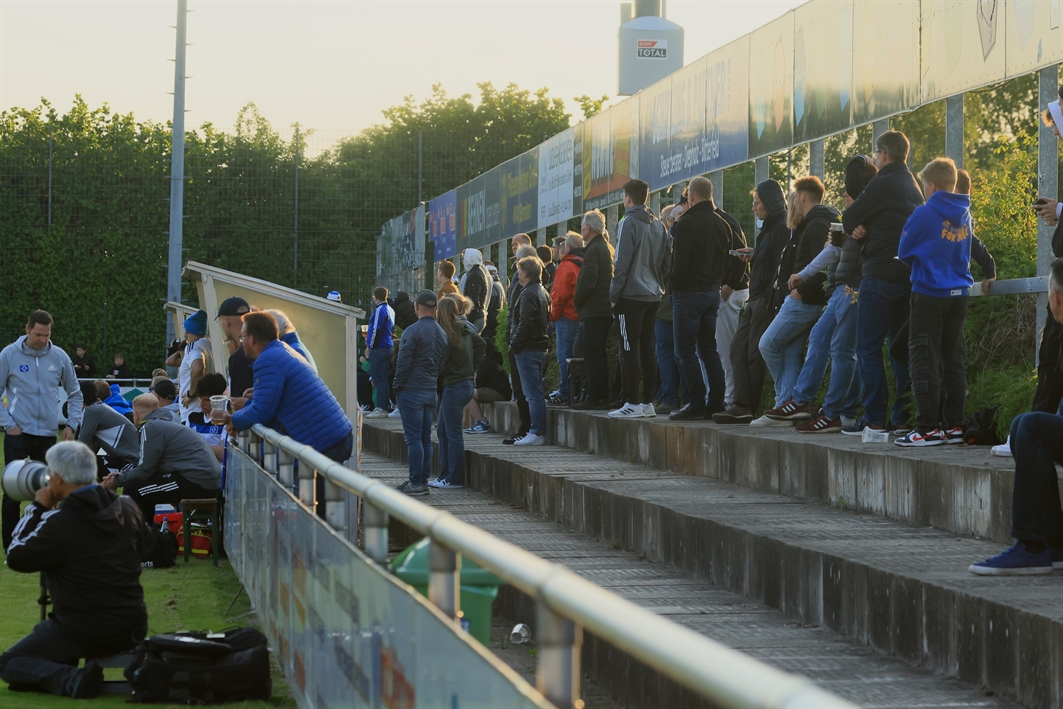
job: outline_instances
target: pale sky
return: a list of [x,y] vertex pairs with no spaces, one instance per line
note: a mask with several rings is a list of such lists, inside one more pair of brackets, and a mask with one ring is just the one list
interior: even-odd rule
[[[310,129],[355,131],[382,120],[381,111],[411,94],[419,101],[429,95],[432,84],[441,82],[449,95],[477,94],[476,83],[490,80],[498,88],[515,81],[523,90],[549,86],[551,96],[562,98],[576,120],[581,114],[571,98],[583,94],[616,97],[617,34],[620,2],[587,0],[483,1],[424,0],[412,2],[189,0],[187,108],[186,126],[190,129],[207,121],[230,131],[240,108],[251,100],[283,135],[295,121]],[[43,95],[64,113],[79,92],[93,108],[107,102],[115,111],[164,122],[172,117],[174,34],[177,0],[31,0],[0,0],[0,109],[35,106]],[[667,18],[685,27],[685,61],[689,62],[802,4],[800,0],[667,1]]]

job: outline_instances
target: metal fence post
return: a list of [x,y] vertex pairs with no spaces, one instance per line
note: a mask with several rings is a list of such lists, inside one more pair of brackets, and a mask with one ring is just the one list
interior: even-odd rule
[[946,137],[945,154],[954,161],[957,168],[964,168],[964,94],[946,98]]
[[364,500],[362,506],[363,513],[362,522],[365,550],[366,554],[377,563],[383,565],[387,564],[388,550],[388,532],[389,516],[387,512]]
[[538,661],[536,673],[537,688],[547,699],[558,707],[566,709],[574,707],[579,700],[580,690],[580,650],[582,643],[582,627],[552,610],[541,600],[537,604],[537,623]]
[[825,177],[825,139],[818,139],[810,142],[809,145],[810,174],[818,177],[822,179]]
[[460,610],[459,582],[460,568],[458,554],[433,539],[430,544],[429,553],[429,579],[428,592],[429,600],[450,618],[457,618]]
[[307,467],[309,471],[304,476],[301,469],[298,478],[298,496],[300,501],[312,510],[315,508],[315,494],[316,490],[315,477],[318,473],[315,469]]
[[249,430],[238,431],[238,447],[246,454],[250,455],[250,450],[251,434]]
[[277,476],[280,483],[286,487],[291,488],[294,480],[294,457],[289,453],[281,449],[278,454]]
[[278,453],[279,447],[267,441],[264,445],[262,464],[262,468],[276,477],[278,470]]
[[[1038,165],[1037,196],[1053,199],[1058,199],[1058,144],[1051,126],[1047,126],[1039,119],[1038,124]],[[1053,227],[1046,226],[1043,220],[1038,219],[1037,250],[1037,276],[1047,276],[1054,256],[1052,245]],[[1039,94],[1038,105],[1040,110],[1045,110],[1050,102],[1058,99],[1058,69],[1055,64],[1039,71]],[[1039,353],[1041,332],[1047,319],[1047,293],[1037,295],[1036,315],[1035,350]]]
[[[339,486],[326,475],[325,480],[325,520],[331,528],[342,533],[346,529],[347,519],[347,502],[344,489]],[[319,470],[318,474],[322,474]]]

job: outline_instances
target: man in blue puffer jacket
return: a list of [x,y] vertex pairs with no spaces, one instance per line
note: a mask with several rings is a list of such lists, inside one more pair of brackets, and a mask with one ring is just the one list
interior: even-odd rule
[[[284,433],[299,442],[309,445],[329,458],[341,463],[350,458],[353,450],[353,427],[337,400],[303,357],[278,338],[277,321],[269,313],[252,312],[244,315],[241,335],[244,351],[253,362],[254,385],[252,397],[231,416],[230,431],[250,429],[255,423],[279,423]],[[324,512],[323,496],[319,492],[319,516]]]

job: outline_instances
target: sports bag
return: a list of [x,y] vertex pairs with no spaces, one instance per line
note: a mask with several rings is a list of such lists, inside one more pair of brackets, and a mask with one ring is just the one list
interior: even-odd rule
[[250,700],[268,700],[272,692],[267,641],[263,634],[252,628],[239,628],[221,633],[189,632],[156,635],[140,643],[136,648],[134,661],[124,672],[133,689],[133,701],[140,703],[158,702],[188,704],[206,704]]

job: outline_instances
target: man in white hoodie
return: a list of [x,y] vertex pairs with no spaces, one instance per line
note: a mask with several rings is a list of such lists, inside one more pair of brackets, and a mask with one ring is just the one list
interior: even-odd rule
[[[59,399],[58,391],[60,386],[66,391],[69,400],[67,424],[62,433],[64,441],[74,440],[76,428],[80,425],[83,408],[83,398],[69,355],[50,341],[53,319],[47,311],[37,310],[30,314],[26,327],[26,334],[0,352],[0,397],[7,396],[7,407],[0,405],[0,428],[5,429],[4,454],[5,462],[28,458],[44,462],[46,451],[55,444],[58,427]],[[20,503],[4,494],[2,505],[2,541],[5,549],[9,548],[20,514]]]
[[474,326],[478,333],[484,329],[487,312],[487,306],[491,290],[492,280],[483,266],[483,259],[482,254],[478,249],[471,248],[464,250],[462,258],[466,270],[459,283],[459,291],[473,302],[471,308],[466,315],[468,322]]

